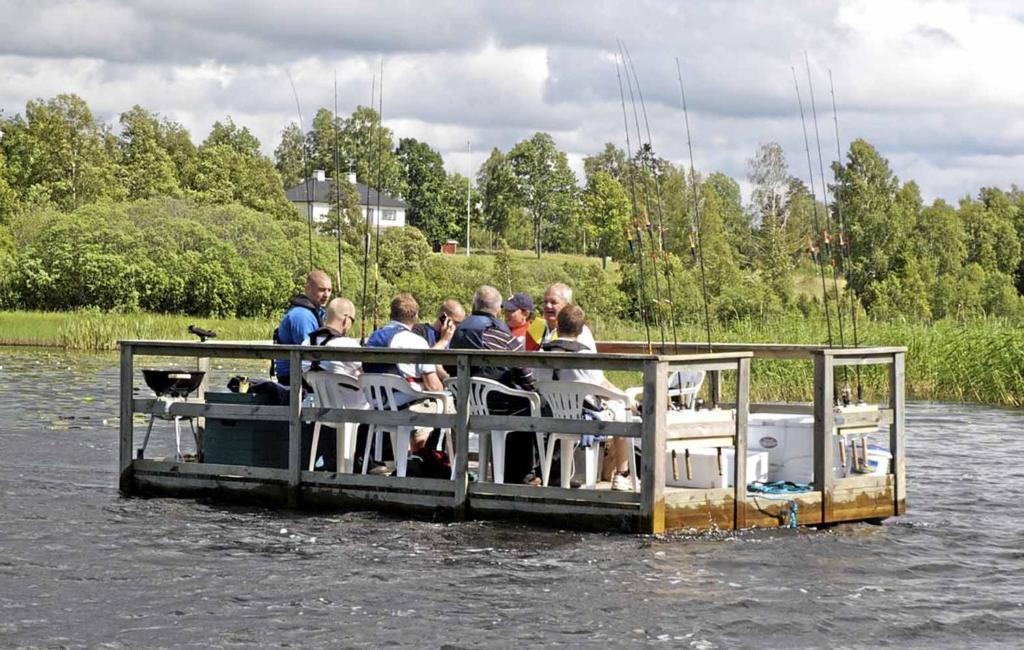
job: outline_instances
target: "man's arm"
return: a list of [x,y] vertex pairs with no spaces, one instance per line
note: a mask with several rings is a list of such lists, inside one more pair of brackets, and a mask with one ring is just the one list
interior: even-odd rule
[[444,390],[443,384],[438,372],[425,373],[421,378],[421,382],[425,390],[439,392]]

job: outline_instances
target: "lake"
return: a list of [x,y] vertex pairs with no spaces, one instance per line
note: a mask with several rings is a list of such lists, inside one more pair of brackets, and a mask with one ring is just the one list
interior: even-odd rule
[[[189,500],[123,499],[117,494],[117,357],[0,347],[0,646],[86,647],[383,646],[450,647],[624,644],[675,647],[914,647],[1019,646],[1024,636],[1024,507],[1017,493],[1024,488],[1024,411],[957,404],[911,403],[908,410],[907,462],[908,514],[880,525],[852,524],[826,530],[788,529],[651,537],[582,533],[496,523],[407,521],[367,512],[320,514],[222,506]],[[173,436],[153,434],[152,456],[173,452]]]

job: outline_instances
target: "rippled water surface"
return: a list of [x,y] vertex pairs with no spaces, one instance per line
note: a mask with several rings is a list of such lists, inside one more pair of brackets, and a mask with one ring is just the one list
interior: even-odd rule
[[[121,499],[117,491],[117,358],[0,347],[0,645],[54,647],[406,646],[439,647],[662,644],[668,647],[1019,647],[1024,641],[1024,412],[950,404],[911,404],[908,425],[908,514],[879,526],[856,523],[823,531],[783,529],[703,536],[636,537],[546,530],[504,523],[405,521],[365,512],[324,515],[221,506],[187,500]],[[151,444],[166,453],[169,441],[163,434]]]

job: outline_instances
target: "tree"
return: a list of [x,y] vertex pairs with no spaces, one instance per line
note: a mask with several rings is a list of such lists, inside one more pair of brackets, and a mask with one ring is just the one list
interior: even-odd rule
[[63,94],[47,101],[39,100],[27,102],[24,120],[18,115],[5,126],[4,149],[9,158],[18,160],[12,166],[14,185],[23,198],[33,197],[52,202],[65,212],[103,197],[120,198],[124,193],[118,179],[108,128],[96,122],[86,102],[76,95]]
[[[458,209],[457,194],[459,188],[452,188],[444,169],[442,157],[427,144],[412,138],[402,138],[396,152],[403,174],[402,183],[405,188],[405,200],[410,206],[407,212],[407,223],[419,229],[435,249],[448,239],[459,233],[460,214],[464,223],[464,209]],[[465,197],[463,187],[462,204]]]
[[849,246],[852,259],[852,282],[855,292],[865,298],[865,306],[869,306],[870,298],[867,292],[869,286],[899,272],[902,266],[909,236],[920,209],[920,197],[913,182],[902,188],[887,161],[866,141],[859,139],[851,143],[846,165],[836,164],[838,183],[836,192],[842,199],[842,208],[848,227]]
[[121,132],[119,142],[122,154],[120,162],[122,179],[130,200],[173,195],[179,191],[177,172],[173,161],[162,145],[161,128],[157,116],[136,105],[130,110],[120,115]]
[[618,148],[613,143],[606,143],[603,150],[597,154],[585,157],[583,161],[585,174],[588,179],[598,172],[604,172],[621,184],[627,182],[628,169],[625,152]]
[[748,160],[748,179],[753,186],[751,197],[752,223],[757,226],[767,223],[784,227],[788,216],[782,209],[789,178],[788,167],[782,147],[776,141],[760,145],[754,156]]
[[540,258],[546,230],[555,235],[549,238],[548,248],[556,250],[567,246],[576,240],[570,234],[578,216],[578,192],[575,175],[570,168],[565,154],[557,150],[553,139],[549,134],[538,132],[534,136],[515,145],[508,155],[517,180],[517,193],[523,206],[530,210],[533,222],[535,254]]
[[582,195],[582,213],[584,217],[585,227],[591,250],[601,257],[609,256],[619,260],[625,260],[629,254],[625,233],[630,227],[630,205],[627,193],[620,183],[608,172],[599,169],[588,176],[587,186]]
[[224,122],[216,121],[213,125],[210,133],[201,146],[207,148],[222,145],[228,147],[239,155],[253,158],[261,156],[259,149],[260,144],[258,139],[251,133],[247,127],[238,127],[229,115]]
[[496,240],[503,239],[509,231],[509,227],[521,211],[516,176],[510,161],[499,149],[495,148],[479,170],[477,178],[477,186],[482,192],[484,224],[491,232]]
[[343,122],[341,137],[342,164],[355,171],[358,181],[375,189],[380,188],[383,193],[398,196],[404,196],[401,179],[402,170],[394,151],[393,136],[391,130],[381,125],[378,112],[371,108],[360,106]]
[[205,203],[218,204],[236,202],[259,211],[285,218],[293,218],[297,215],[285,196],[281,178],[271,161],[259,152],[259,142],[246,128],[238,129],[228,117],[226,125],[216,121],[209,136],[199,148],[194,186],[196,198]]
[[302,132],[298,125],[292,122],[282,132],[281,141],[274,152],[276,168],[281,175],[284,188],[291,188],[297,185],[306,177],[306,163],[304,155],[305,142]]
[[197,150],[187,129],[178,123],[166,119],[161,123],[159,132],[161,147],[166,151],[174,166],[179,188],[191,188],[195,180]]

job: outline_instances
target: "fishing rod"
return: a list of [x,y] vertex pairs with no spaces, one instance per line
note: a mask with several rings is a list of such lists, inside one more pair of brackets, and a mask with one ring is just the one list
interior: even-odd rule
[[[836,297],[836,307],[840,347],[845,347],[845,336],[844,327],[842,297],[839,291],[838,278],[839,273],[832,244],[832,238],[833,230],[829,213],[828,189],[824,171],[822,150],[816,112],[816,105],[808,54],[805,49],[805,61],[808,83],[808,92],[812,109],[812,116],[814,127],[819,165],[819,175],[822,186],[825,217],[825,228],[822,234],[825,254],[829,256],[828,262],[831,267],[834,292]],[[844,402],[849,403],[850,388],[848,366],[843,366],[843,373],[844,387],[842,392]]]
[[[850,311],[853,341],[853,346],[858,347],[859,343],[858,336],[855,297],[852,281],[852,260],[849,248],[849,231],[841,209],[841,190],[842,186],[836,169],[836,211],[840,229],[839,234],[839,247],[844,256],[842,263],[846,278],[846,289],[849,294]],[[842,157],[835,94],[831,68],[828,72],[836,138],[837,160],[841,165]],[[863,402],[863,387],[861,379],[861,368],[858,364],[855,368],[857,387],[857,402]]]
[[708,293],[701,233],[701,219],[692,145],[692,140],[688,117],[688,112],[681,72],[681,68],[678,57],[676,57],[677,76],[680,89],[682,107],[687,137],[687,145],[689,153],[689,163],[694,213],[690,236],[690,245],[691,255],[699,264],[708,348],[709,353],[713,352]]
[[[636,257],[638,262],[639,278],[638,285],[640,297],[640,311],[645,330],[648,353],[652,352],[649,317],[647,311],[646,283],[642,250],[643,250],[643,237],[638,236],[635,249],[633,238],[628,226],[626,232],[627,243],[631,252]],[[636,191],[627,113],[624,98],[625,97],[619,65],[619,59],[616,58],[616,69],[625,131],[627,154],[627,163],[629,167],[629,180],[631,199],[632,224],[636,231],[640,235],[640,230],[638,225]]]
[[286,74],[291,87],[296,105],[300,131],[303,135],[302,153],[303,169],[305,177],[306,202],[307,212],[308,238],[309,262],[309,271],[312,272],[313,268],[313,245],[312,241],[313,219],[313,210],[310,184],[311,176],[308,164],[307,147],[305,141],[305,134],[302,117],[302,112],[296,87],[290,73],[286,69]]
[[[642,176],[645,207],[643,214],[643,218],[638,224],[637,236],[642,239],[643,233],[640,227],[646,228],[651,246],[651,263],[655,286],[655,296],[653,302],[654,319],[659,329],[660,335],[661,349],[664,349],[666,340],[664,321],[660,314],[659,305],[662,301],[662,296],[657,266],[657,253],[659,246],[655,238],[650,218],[651,206],[651,195],[646,172]],[[638,114],[629,67],[627,67],[624,42],[617,39],[626,76],[627,86],[631,100],[631,104],[638,144],[637,156],[643,164],[646,154],[650,149],[649,143],[643,143],[640,128]],[[639,82],[637,82],[637,90],[639,93]]]
[[[369,187],[367,186],[365,209],[365,230],[363,238],[363,273],[362,292],[360,314],[360,328],[361,334],[360,345],[364,345],[367,337],[366,326],[366,305],[368,289],[368,274],[370,239],[372,234],[370,220]],[[371,109],[374,103],[376,94],[376,74],[372,76],[371,89],[371,100],[369,105]],[[367,141],[367,149],[369,140],[371,134],[368,134]]]
[[[809,187],[812,199],[812,211],[814,223],[815,236],[822,231],[817,209],[817,204],[814,186],[813,167],[811,159],[805,116],[803,109],[802,99],[795,71],[795,67],[791,66],[801,119],[810,181]],[[830,312],[828,305],[828,298],[823,257],[815,246],[813,237],[809,237],[812,259],[816,261],[819,267],[822,286],[824,311],[826,319],[829,349],[834,347]],[[835,386],[832,391],[835,392]]]
[[[375,331],[378,326],[378,320],[380,313],[380,296],[379,292],[380,270],[381,221],[382,158],[383,150],[383,126],[382,122],[383,116],[382,110],[383,102],[383,81],[384,61],[382,55],[380,61],[380,84],[378,94],[379,108],[378,112],[377,183],[376,192],[377,196],[375,217],[376,221],[376,247],[374,269],[374,302],[373,325]],[[367,200],[369,204],[369,194]]]
[[335,145],[334,158],[335,193],[336,225],[337,259],[337,295],[343,295],[342,266],[342,234],[341,190],[340,169],[340,142],[338,124],[337,77],[335,70],[334,81],[334,106],[333,125]]
[[672,331],[674,352],[678,353],[678,334],[675,316],[675,304],[670,263],[664,239],[665,234],[663,200],[659,175],[656,168],[654,157],[651,133],[645,102],[633,62],[629,51],[624,41],[620,41],[625,52],[636,83],[644,119],[648,145],[650,149],[650,172],[653,178],[656,192],[658,215],[659,241],[659,251],[663,257],[664,262],[663,269],[665,274],[668,297],[669,315]]

